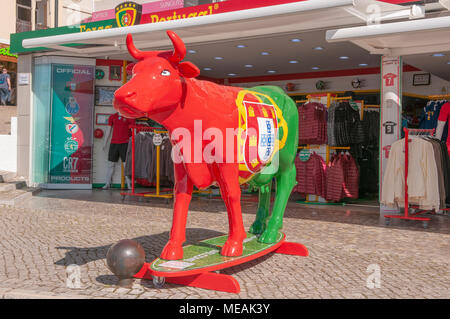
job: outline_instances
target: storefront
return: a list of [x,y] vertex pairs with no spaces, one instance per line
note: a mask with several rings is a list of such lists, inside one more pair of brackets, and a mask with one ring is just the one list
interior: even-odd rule
[[10,53],[10,49],[9,45],[4,44],[0,43],[0,68],[5,68],[8,70],[8,74],[10,74],[11,80],[11,92],[9,104],[15,105],[16,101],[16,87],[17,65],[17,55]]
[[[105,134],[109,115],[113,114],[112,97],[114,90],[127,80],[126,65],[133,60],[126,50],[125,35],[131,32],[139,49],[168,49],[172,46],[165,33],[168,29],[176,30],[189,49],[186,59],[200,67],[202,79],[235,86],[250,87],[263,84],[280,86],[298,102],[299,108],[306,102],[317,102],[329,107],[333,103],[353,101],[363,124],[365,114],[375,114],[376,137],[372,137],[370,175],[362,171],[360,184],[372,184],[363,192],[378,197],[379,186],[387,159],[387,147],[400,138],[403,125],[401,116],[410,117],[408,127],[418,127],[424,106],[436,96],[444,96],[449,93],[450,85],[449,39],[450,25],[448,9],[436,2],[413,8],[407,3],[416,1],[355,1],[343,0],[323,1],[319,0],[297,1],[269,0],[250,2],[231,0],[220,2],[156,12],[143,13],[131,2],[124,3],[122,12],[119,4],[115,19],[84,23],[74,27],[66,27],[15,34],[11,37],[12,51],[19,54],[19,118],[18,173],[27,177],[30,183],[52,188],[85,188],[100,187],[105,183],[107,155],[99,129]],[[349,145],[334,146],[324,143],[305,142],[298,146],[320,154],[327,163],[335,153],[355,150]],[[377,11],[378,25],[371,26],[355,12],[370,12],[369,8]],[[386,30],[405,23],[411,18],[415,24],[393,31],[378,31],[366,36],[377,27]],[[123,185],[122,172],[116,168],[112,184]],[[306,197],[307,201],[320,201],[320,195]],[[396,48],[406,40],[415,45]],[[421,16],[422,10],[430,11],[429,16]],[[423,38],[423,32],[433,32]]]

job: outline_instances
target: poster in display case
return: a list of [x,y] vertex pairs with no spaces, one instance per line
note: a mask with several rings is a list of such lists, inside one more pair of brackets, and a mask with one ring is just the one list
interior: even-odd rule
[[120,87],[118,86],[96,86],[95,89],[95,105],[98,106],[112,106],[113,104],[114,95],[115,91]]

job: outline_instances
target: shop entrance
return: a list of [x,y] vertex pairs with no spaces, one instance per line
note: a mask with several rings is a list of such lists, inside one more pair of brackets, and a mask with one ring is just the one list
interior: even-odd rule
[[[351,183],[350,188],[358,190],[358,197],[348,191],[348,185],[336,193],[336,197],[327,199],[323,190],[297,190],[301,200],[310,203],[327,204],[361,200],[362,196],[376,206],[380,184],[379,160],[386,151],[379,142],[380,134],[400,133],[404,124],[397,120],[380,121],[380,111],[385,101],[381,96],[383,72],[380,68],[381,59],[385,52],[369,50],[355,42],[327,42],[326,31],[337,25],[361,24],[360,20],[336,3],[330,3],[330,7],[319,10],[310,8],[272,17],[268,14],[243,21],[220,20],[210,24],[195,24],[188,19],[176,30],[187,45],[186,59],[197,65],[201,71],[200,79],[227,85],[249,88],[260,85],[276,85],[282,88],[298,102],[299,112],[307,111],[307,105],[313,103],[322,109],[322,118],[316,121],[317,126],[328,130],[330,107],[337,108],[343,115],[332,129],[339,127],[340,140],[330,144],[328,132],[319,138],[306,136],[299,146],[299,156],[301,151],[306,161],[313,155],[317,155],[317,165],[333,164],[335,158],[343,158],[333,169],[342,176],[342,164],[356,167],[359,176],[357,184]],[[107,162],[108,152],[103,149],[109,116],[115,112],[111,106],[113,93],[127,78],[127,66],[132,60],[125,47],[125,31],[133,33],[137,47],[144,50],[167,50],[171,48],[163,27],[156,24],[129,27],[127,30],[118,28],[91,33],[47,37],[45,45],[65,55],[88,56],[96,59],[94,129],[92,183],[93,187],[103,187],[107,173]],[[411,80],[428,71],[431,64],[416,64],[414,60],[404,59],[401,72],[397,76],[401,81],[399,100],[416,105],[403,108],[409,112],[422,107],[423,103],[429,96],[441,94],[444,87],[448,87],[448,80],[441,73],[429,71],[431,80],[430,85],[417,86]],[[125,164],[123,170],[116,167],[111,185],[123,188],[126,183],[127,169]],[[28,49],[38,46],[38,39],[24,39],[23,43]],[[153,140],[154,132],[136,132],[138,136],[148,136],[156,150]],[[160,129],[156,124],[143,120],[137,124]],[[383,10],[399,10],[398,6],[386,5]],[[155,140],[164,141],[164,133],[155,133],[160,135]],[[81,47],[64,45],[69,43],[82,43]],[[348,123],[355,124],[350,129]],[[419,100],[418,96],[427,97]],[[280,26],[280,16],[283,22]],[[141,180],[143,186],[147,183]],[[159,171],[164,170],[160,165]]]

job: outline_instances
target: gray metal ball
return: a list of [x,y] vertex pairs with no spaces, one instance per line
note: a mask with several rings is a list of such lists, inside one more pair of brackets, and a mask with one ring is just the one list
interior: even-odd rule
[[125,239],[118,242],[109,248],[106,258],[108,267],[119,279],[119,286],[130,286],[133,281],[133,277],[143,266],[145,262],[145,252],[142,246],[136,241],[128,239]]

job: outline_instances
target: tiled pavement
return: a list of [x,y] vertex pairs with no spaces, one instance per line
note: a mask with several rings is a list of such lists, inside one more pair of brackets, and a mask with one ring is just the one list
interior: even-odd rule
[[[283,230],[288,240],[306,245],[310,252],[310,257],[300,257],[277,254],[271,254],[249,263],[224,270],[223,273],[232,274],[241,284],[241,294],[234,294],[168,284],[159,290],[149,280],[136,280],[131,289],[116,287],[117,280],[106,267],[106,253],[109,247],[120,239],[131,238],[141,243],[145,249],[147,262],[153,260],[160,252],[168,238],[172,216],[171,207],[162,201],[153,199],[149,202],[121,201],[117,191],[76,192],[72,191],[47,191],[16,206],[0,206],[0,297],[9,298],[255,298],[450,298],[450,273],[449,216],[433,216],[428,229],[424,230],[421,224],[410,221],[396,221],[387,228],[380,219],[377,209],[354,206],[306,206],[291,202],[286,211]],[[219,200],[197,199],[192,201],[187,228],[187,240],[192,242],[226,233],[228,225],[224,204]],[[66,284],[68,264],[79,264],[81,272],[81,288],[68,288]],[[244,223],[247,229],[254,219],[255,203],[243,202]],[[366,283],[377,266],[380,271],[380,287],[369,288]]]

